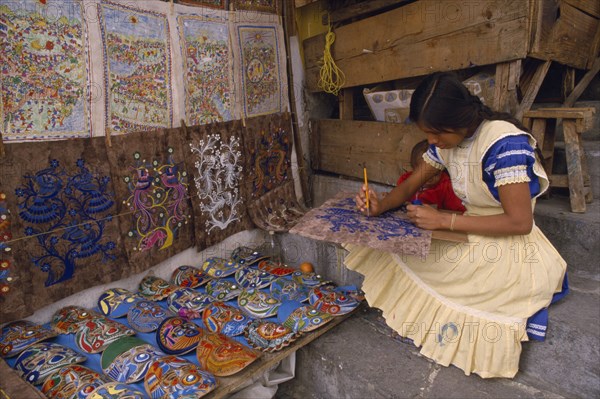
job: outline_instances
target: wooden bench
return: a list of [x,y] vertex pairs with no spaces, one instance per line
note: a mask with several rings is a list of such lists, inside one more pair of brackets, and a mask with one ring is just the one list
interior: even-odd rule
[[[549,175],[550,187],[568,187],[572,212],[582,213],[586,211],[586,202],[590,203],[593,198],[585,153],[582,144],[581,133],[591,127],[594,108],[542,108],[544,109],[531,110],[524,113],[523,124],[530,129],[542,152],[544,167]],[[562,118],[567,166],[567,175],[557,175],[551,174],[554,160],[554,154],[556,135],[556,128]]]

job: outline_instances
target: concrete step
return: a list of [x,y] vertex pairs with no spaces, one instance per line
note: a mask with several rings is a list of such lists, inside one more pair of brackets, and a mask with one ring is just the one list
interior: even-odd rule
[[600,333],[600,322],[597,317],[600,288],[598,283],[593,284],[575,279],[573,292],[550,309],[550,329],[546,342],[528,342],[523,344],[520,371],[514,379],[483,379],[476,375],[466,376],[459,368],[441,366],[422,356],[413,344],[400,341],[382,321],[379,311],[365,307],[335,328],[302,349],[297,352],[296,378],[280,386],[276,396],[281,399],[300,398],[403,398],[411,397],[476,398],[486,397],[517,398],[545,398],[600,397],[600,358],[598,337]]

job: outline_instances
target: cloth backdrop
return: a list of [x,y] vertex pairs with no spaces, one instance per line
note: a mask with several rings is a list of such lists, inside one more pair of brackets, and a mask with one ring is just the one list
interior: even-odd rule
[[188,190],[191,180],[183,159],[188,155],[184,150],[185,134],[182,129],[176,129],[162,129],[150,132],[139,132],[112,137],[112,146],[107,149],[116,197],[120,230],[129,261],[129,267],[132,271],[141,272],[194,245],[192,211]]
[[89,287],[118,280],[127,276],[129,272],[119,230],[115,197],[104,140],[95,138],[61,141],[32,143],[16,143],[5,146],[6,155],[0,159],[1,181],[12,220],[12,238],[11,247],[18,279],[10,289],[23,293],[24,306],[2,306],[0,313],[3,321],[24,316],[42,307]]

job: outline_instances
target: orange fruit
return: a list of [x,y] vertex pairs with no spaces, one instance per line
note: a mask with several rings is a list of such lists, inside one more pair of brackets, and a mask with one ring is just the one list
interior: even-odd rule
[[300,264],[299,268],[301,272],[306,273],[314,272],[314,267],[312,263],[308,262],[302,262],[304,263]]

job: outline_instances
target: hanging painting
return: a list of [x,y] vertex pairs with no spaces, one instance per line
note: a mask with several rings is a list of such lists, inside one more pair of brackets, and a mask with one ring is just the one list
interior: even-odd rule
[[242,186],[244,162],[241,121],[232,121],[188,128],[189,153],[186,157],[187,168],[193,172],[192,203],[194,208],[196,245],[201,249],[215,244],[231,235],[251,227],[251,222],[247,214],[245,193]]
[[266,231],[283,232],[289,231],[305,213],[303,208],[296,199],[294,188],[294,182],[291,180],[265,194],[257,200],[251,202],[248,208],[249,214],[254,224],[258,227]]
[[172,126],[173,112],[171,85],[171,53],[169,35],[169,25],[165,14],[105,1],[98,5],[102,34],[105,68],[106,134],[129,133],[135,131],[148,131]]
[[244,131],[244,148],[246,159],[245,187],[251,202],[258,199],[270,191],[288,182],[293,181],[291,166],[292,139],[290,115],[286,112],[247,119]]
[[283,42],[283,33],[280,23],[266,23],[262,24],[252,23],[238,23],[236,27],[236,37],[234,44],[239,61],[235,75],[239,77],[239,92],[242,99],[242,112],[245,117],[255,116],[281,112],[287,109],[287,81],[285,67],[285,50]]
[[266,12],[275,14],[279,13],[279,6],[280,0],[230,0],[234,10],[245,10]]
[[145,270],[193,245],[192,210],[188,190],[191,179],[185,167],[184,160],[183,142],[185,138],[181,129],[163,129],[151,132],[138,132],[112,137],[112,147],[107,148],[117,201],[117,209],[120,216],[119,224],[123,238],[123,243],[129,259],[129,267],[138,272]]
[[402,210],[387,212],[377,217],[368,217],[358,212],[353,193],[341,193],[327,201],[322,206],[309,211],[289,232],[310,238],[338,243],[349,243],[401,254],[425,257],[429,252],[431,240],[431,231],[420,229],[413,224]]
[[205,7],[217,9],[227,9],[227,0],[176,0],[177,3],[181,4],[194,6],[199,7]]
[[81,1],[75,0],[57,1],[22,0],[18,1],[0,0],[0,40],[2,44],[0,52],[0,120],[2,133],[5,141],[27,141],[90,136],[88,82],[87,58],[87,36]]
[[[115,198],[103,139],[98,138],[34,143],[17,143],[5,146],[6,154],[0,161],[1,178],[8,207],[12,217],[12,252],[21,277],[11,289],[24,291],[27,311],[33,311],[86,288],[121,279],[129,274],[121,243],[116,214]],[[11,311],[3,306],[2,310],[4,322],[4,311]]]
[[183,65],[185,88],[185,108],[186,122],[189,126],[214,122],[227,121],[233,119],[234,104],[233,97],[233,67],[229,42],[229,28],[226,20],[208,19],[198,16],[178,16],[178,24]]

